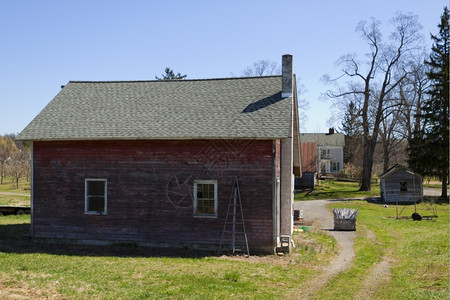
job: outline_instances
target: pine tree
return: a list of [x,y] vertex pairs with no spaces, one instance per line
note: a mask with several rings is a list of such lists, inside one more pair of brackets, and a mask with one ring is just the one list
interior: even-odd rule
[[344,149],[344,164],[351,163],[356,154],[361,151],[362,145],[362,134],[361,130],[362,126],[361,113],[360,109],[358,109],[353,101],[350,101],[347,106],[343,120],[341,123],[342,127],[338,129],[345,134],[345,143],[346,147]]
[[156,76],[155,75],[155,79],[160,80],[181,80],[187,77],[187,75],[181,75],[181,73],[178,73],[175,75],[174,71],[168,67],[165,70],[165,74],[162,74],[162,77],[160,78]]
[[449,11],[446,6],[441,17],[441,23],[438,25],[439,29],[439,35],[431,35],[433,42],[432,50],[429,59],[424,62],[431,67],[427,75],[431,82],[430,88],[427,93],[429,97],[425,100],[421,109],[421,114],[417,116],[424,125],[422,131],[415,131],[412,139],[409,144],[409,165],[414,171],[426,176],[438,176],[442,182],[442,197],[447,197],[447,186],[449,167],[449,53]]
[[341,123],[342,127],[339,129],[347,136],[353,137],[355,136],[359,136],[362,134],[361,131],[362,124],[361,115],[360,109],[358,109],[353,101],[350,101],[345,112],[344,118],[342,122]]

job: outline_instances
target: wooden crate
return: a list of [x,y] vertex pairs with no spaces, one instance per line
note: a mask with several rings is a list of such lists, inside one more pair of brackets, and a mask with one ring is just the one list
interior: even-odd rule
[[341,231],[355,231],[356,229],[356,219],[341,219],[335,218],[334,221],[334,230]]

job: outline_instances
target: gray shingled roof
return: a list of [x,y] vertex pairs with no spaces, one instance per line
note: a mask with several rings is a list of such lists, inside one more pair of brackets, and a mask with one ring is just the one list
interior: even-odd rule
[[284,138],[288,136],[291,111],[291,98],[281,98],[281,76],[272,76],[268,77],[238,78],[197,80],[92,82],[70,81],[57,95],[17,137],[21,140],[90,140],[129,139],[194,139],[233,138],[260,138],[269,139]]
[[345,145],[345,136],[344,134],[336,133],[332,134],[324,133],[303,133],[301,134],[300,135],[300,139],[301,143],[312,142],[318,143],[317,144],[317,145],[326,146],[340,146],[344,147]]

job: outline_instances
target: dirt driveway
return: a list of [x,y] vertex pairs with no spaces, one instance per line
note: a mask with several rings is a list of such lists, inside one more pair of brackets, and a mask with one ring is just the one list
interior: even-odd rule
[[356,231],[334,231],[334,217],[332,211],[327,209],[327,205],[337,200],[314,200],[310,201],[295,202],[294,206],[296,210],[303,210],[304,221],[312,221],[311,230],[320,230],[332,236],[336,239],[338,247],[338,254],[328,265],[324,266],[323,271],[319,276],[314,278],[314,285],[306,285],[308,288],[302,291],[302,298],[305,299],[312,295],[314,292],[322,287],[333,277],[350,266],[355,254],[353,248],[356,235]]
[[0,191],[0,195],[15,196],[30,196],[29,192],[28,194],[22,193],[6,192],[4,192]]
[[[338,247],[338,254],[326,265],[323,268],[319,275],[314,278],[311,282],[303,285],[306,289],[300,291],[298,296],[302,299],[307,299],[314,297],[314,293],[324,287],[334,276],[352,266],[355,255],[354,248],[355,239],[357,234],[362,235],[376,242],[376,237],[374,233],[365,227],[358,230],[358,221],[357,224],[357,231],[334,231],[334,217],[332,211],[327,209],[327,205],[340,200],[313,200],[309,201],[296,202],[294,205],[295,209],[303,210],[304,221],[312,221],[311,230],[319,230],[334,237],[336,239]],[[392,276],[391,269],[394,263],[390,254],[386,253],[381,260],[372,266],[361,280],[361,290],[356,294],[354,299],[370,299],[372,294],[384,284]],[[373,280],[373,278],[381,278],[378,280]],[[352,201],[350,200],[341,200],[344,201]]]

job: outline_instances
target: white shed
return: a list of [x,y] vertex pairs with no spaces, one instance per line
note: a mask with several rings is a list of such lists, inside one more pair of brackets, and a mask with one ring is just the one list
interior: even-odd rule
[[411,172],[407,167],[397,164],[379,176],[380,178],[380,186],[381,196],[384,202],[395,203],[395,202],[406,203],[414,203],[414,198],[416,202],[420,202],[423,197],[422,177],[418,174]]

